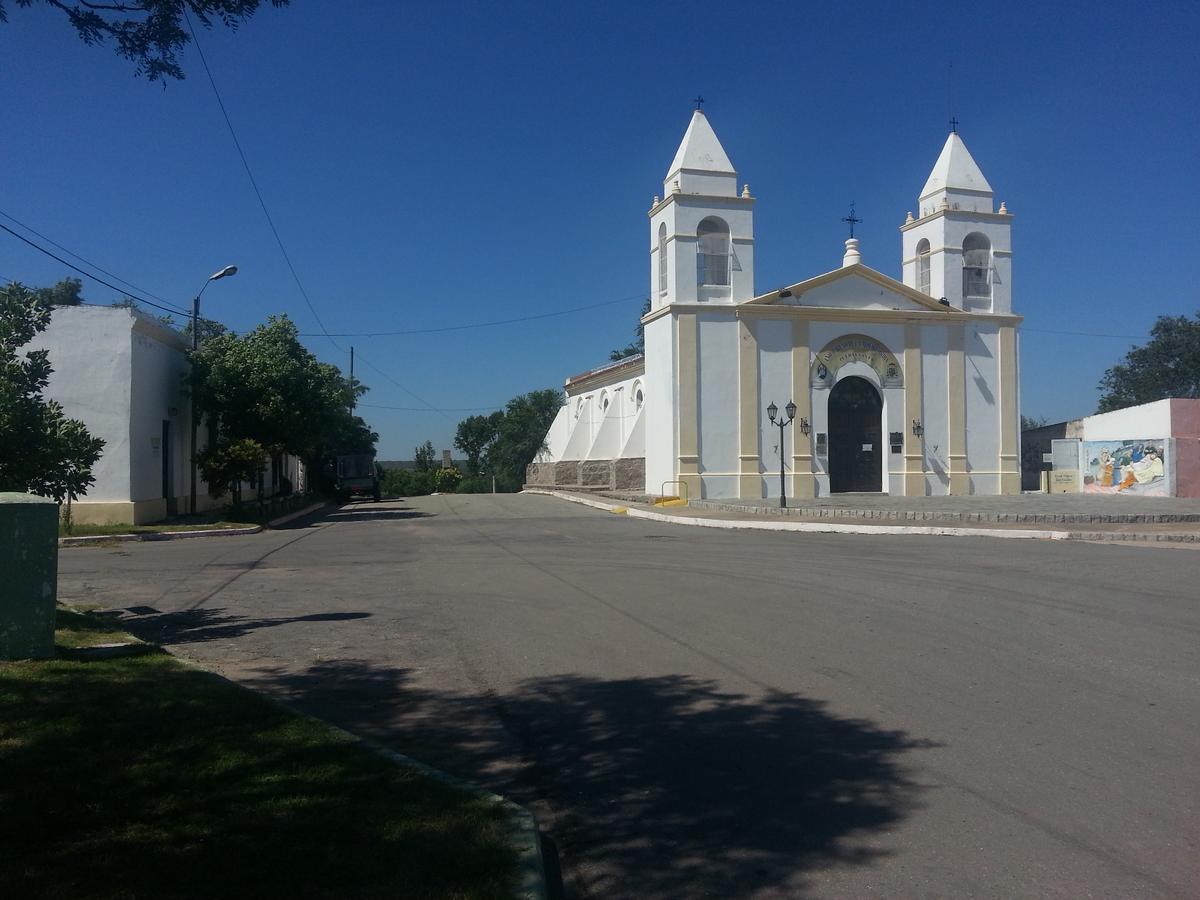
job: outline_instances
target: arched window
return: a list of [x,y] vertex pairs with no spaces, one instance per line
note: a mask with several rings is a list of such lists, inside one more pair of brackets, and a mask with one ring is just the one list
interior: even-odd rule
[[665,223],[660,224],[658,235],[658,287],[660,294],[665,294],[668,289],[667,246],[667,229]]
[[722,286],[730,284],[730,243],[728,226],[722,221],[714,217],[703,219],[697,228],[698,246],[698,283],[702,285],[715,285]]
[[609,406],[610,401],[606,391],[602,393],[600,399],[600,406],[602,413],[606,412]]
[[990,242],[986,236],[977,232],[966,235],[963,242],[963,297],[989,298],[991,294],[989,281],[990,263]]
[[634,407],[635,412],[640,410],[644,403],[644,394],[642,386],[640,382],[635,382],[633,387]]
[[930,242],[923,238],[918,244],[916,249],[917,257],[917,286],[919,291],[931,296]]

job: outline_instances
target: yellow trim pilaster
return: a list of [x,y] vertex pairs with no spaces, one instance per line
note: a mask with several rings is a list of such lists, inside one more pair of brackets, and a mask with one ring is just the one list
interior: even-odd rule
[[793,442],[791,495],[799,499],[812,498],[815,493],[815,480],[813,476],[812,437],[801,432],[799,426],[801,417],[812,423],[810,376],[810,347],[809,324],[808,320],[792,320],[792,400],[797,406],[796,418],[790,429]]
[[970,493],[966,449],[965,394],[965,361],[964,354],[965,326],[948,328],[948,438],[949,492],[953,495],[966,495]]
[[1016,342],[1015,327],[1000,327],[999,332],[998,353],[999,357],[1000,423],[1000,455],[999,464],[1001,493],[1007,495],[1020,493],[1020,464],[1018,448],[1018,432]]
[[739,497],[759,500],[762,496],[762,482],[760,472],[760,447],[758,365],[758,348],[753,322],[741,318],[738,326],[739,340]]
[[926,478],[924,468],[924,438],[912,435],[912,420],[923,420],[923,382],[920,325],[908,322],[905,326],[904,368],[905,425],[904,432],[904,496],[926,496]]
[[696,314],[685,313],[679,315],[677,323],[677,378],[679,405],[677,478],[687,483],[689,499],[700,499],[701,485],[698,467],[698,411],[699,393],[697,364],[698,324]]

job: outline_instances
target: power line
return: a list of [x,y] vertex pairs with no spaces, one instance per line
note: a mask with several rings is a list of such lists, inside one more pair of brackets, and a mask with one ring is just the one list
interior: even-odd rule
[[126,280],[97,264],[83,257],[49,237],[0,209],[0,215],[16,224],[27,231],[41,238],[68,255],[105,274],[119,282],[133,289],[167,304],[171,302]]
[[389,374],[381,369],[360,353],[357,357],[368,366],[395,386],[422,404],[424,409],[433,412],[437,412],[449,421],[455,421],[447,415],[445,410],[439,409],[405,386]]
[[[644,300],[643,293],[612,300],[545,313],[485,322],[430,328],[372,332],[341,333],[325,334],[330,337],[375,337],[441,333],[497,326],[555,317],[636,300]],[[314,334],[304,334],[301,336],[319,336]]]
[[149,300],[118,287],[71,263],[15,231],[2,223],[0,223],[0,228],[42,253],[84,276],[148,306],[178,315],[191,316],[187,311],[177,308],[168,307]]
[[186,5],[182,8],[198,54],[244,168],[277,244],[301,295],[324,336],[328,338],[338,350],[342,349],[336,340],[328,332],[307,293],[294,266],[266,204],[249,164],[199,42]]
[[1062,335],[1095,337],[1102,338],[1116,338],[1138,340],[1146,340],[1148,336],[1144,334],[1139,335],[1083,332],[1060,330],[1056,330],[1032,328],[1021,326],[1020,330],[1025,331],[1041,333]]
[[429,411],[440,412],[461,412],[494,411],[504,409],[504,406],[485,406],[458,408],[441,408],[407,407],[373,404],[358,403],[358,406],[362,407],[385,410],[400,411],[429,412]]

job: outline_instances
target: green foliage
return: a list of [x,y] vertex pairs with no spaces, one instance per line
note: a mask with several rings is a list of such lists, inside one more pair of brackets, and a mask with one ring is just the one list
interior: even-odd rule
[[422,472],[432,472],[436,465],[436,452],[431,441],[427,440],[424,444],[414,448],[414,461],[416,470]]
[[0,491],[29,492],[53,498],[60,503],[84,494],[94,480],[91,469],[101,454],[105,442],[91,436],[82,422],[65,417],[61,404],[42,397],[52,371],[47,350],[33,350],[20,355],[18,350],[49,326],[50,308],[36,293],[15,282],[0,289]]
[[477,476],[465,476],[455,489],[455,493],[462,494],[470,494],[491,493],[493,489],[492,477],[486,474],[482,474]]
[[462,475],[460,471],[454,467],[438,469],[434,473],[434,484],[437,491],[444,493],[449,493],[454,492],[462,480]]
[[34,293],[39,302],[49,306],[77,306],[84,302],[81,294],[82,288],[82,281],[77,278],[65,278],[51,287],[34,289]]
[[[185,77],[177,55],[191,39],[184,16],[185,8],[204,28],[211,28],[215,20],[232,29],[251,17],[262,4],[264,0],[140,0],[106,3],[93,0],[14,0],[17,7],[30,7],[40,3],[62,11],[85,44],[103,44],[108,37],[115,40],[118,54],[135,64],[135,76],[145,76],[151,81],[167,78],[181,79]],[[0,0],[0,22],[7,22],[5,0]],[[274,7],[285,7],[291,0],[269,0]]]
[[1047,420],[1043,417],[1033,417],[1022,414],[1020,417],[1020,429],[1022,432],[1041,428],[1047,424]]
[[477,415],[467,417],[458,424],[454,441],[454,446],[466,455],[468,474],[473,477],[480,474],[482,459],[498,434],[504,414],[501,410],[487,416]]
[[210,487],[210,493],[214,496],[223,496],[228,490],[232,490],[234,502],[238,502],[239,486],[241,482],[253,480],[262,470],[267,460],[267,453],[263,446],[251,438],[221,440],[197,454],[197,466]]
[[651,301],[648,297],[644,302],[640,312],[638,324],[635,330],[636,341],[623,348],[611,350],[609,360],[616,361],[632,356],[644,353],[644,326],[640,320],[651,311]]
[[[213,338],[230,333],[229,329],[221,323],[210,319],[200,318],[197,330],[198,336],[198,344],[202,346]],[[190,318],[181,330],[181,334],[190,342],[192,331],[192,323]]]
[[1167,398],[1200,399],[1200,312],[1194,319],[1183,316],[1160,316],[1151,330],[1151,340],[1143,346],[1131,348],[1123,362],[1108,369],[1098,385],[1102,394],[1098,409],[1100,413]]
[[[486,482],[486,491],[491,491],[491,477],[495,476],[497,489],[501,491],[517,491],[523,485],[527,466],[544,447],[545,436],[564,401],[562,391],[555,389],[545,389],[518,396],[509,401],[504,410],[487,417],[472,416],[459,424],[455,445],[468,455],[468,471],[472,477],[466,488],[460,487],[460,492],[483,492],[482,484]],[[472,458],[473,450],[477,455],[472,472]]]
[[384,469],[381,481],[381,492],[388,496],[408,497],[428,495],[436,490],[433,471],[422,471],[393,467]]

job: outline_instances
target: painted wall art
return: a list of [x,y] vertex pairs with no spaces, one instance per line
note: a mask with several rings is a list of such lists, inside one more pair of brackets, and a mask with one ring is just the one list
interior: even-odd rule
[[1165,439],[1139,439],[1118,441],[1083,441],[1080,447],[1080,468],[1082,476],[1082,491],[1086,493],[1117,494],[1143,496],[1169,496],[1166,453],[1167,443]]

